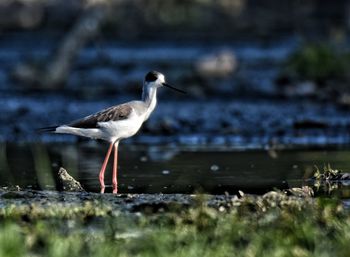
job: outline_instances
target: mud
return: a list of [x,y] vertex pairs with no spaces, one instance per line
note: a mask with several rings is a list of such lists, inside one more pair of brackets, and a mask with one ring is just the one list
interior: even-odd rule
[[[350,142],[349,130],[350,120],[347,107],[338,105],[329,98],[325,101],[302,94],[288,98],[276,81],[287,58],[298,46],[298,39],[291,37],[265,44],[254,41],[218,42],[205,45],[199,43],[183,44],[173,44],[159,41],[124,44],[107,40],[98,47],[89,45],[82,49],[66,79],[58,90],[43,90],[34,85],[16,79],[23,65],[37,65],[49,59],[56,40],[55,35],[47,34],[44,40],[34,33],[13,33],[4,37],[0,46],[0,107],[2,111],[0,118],[0,141],[47,141],[77,141],[75,137],[42,135],[34,133],[37,128],[66,123],[109,106],[141,98],[141,85],[144,74],[151,69],[158,69],[165,74],[169,83],[188,91],[187,97],[164,89],[160,90],[158,107],[140,133],[128,141],[129,143],[156,144],[174,143],[184,145],[215,145],[252,148],[264,148],[273,145],[320,146],[345,145]],[[222,59],[230,61],[219,61],[222,70],[217,71],[215,63]],[[24,40],[29,44],[23,45]]]
[[[252,148],[263,148],[281,145],[292,146],[318,146],[347,145],[350,141],[350,118],[347,110],[331,103],[305,100],[288,101],[282,100],[273,101],[269,100],[235,99],[228,101],[209,100],[205,102],[186,100],[177,101],[160,99],[156,110],[137,135],[123,142],[153,145],[158,145],[171,143],[180,145],[213,146],[217,145]],[[18,95],[9,97],[2,95],[0,99],[0,107],[3,111],[0,120],[0,141],[18,141],[73,142],[78,139],[72,136],[43,134],[36,133],[36,129],[45,126],[65,123],[111,105],[123,102],[132,99],[124,98],[85,101],[72,97],[60,95]]]
[[[265,205],[283,205],[287,203],[291,203],[299,205],[308,204],[312,202],[312,198],[307,194],[289,195],[285,192],[281,191],[272,191],[260,196],[241,193],[239,197],[235,195],[204,195],[198,194],[194,195],[182,194],[120,194],[116,195],[79,192],[35,191],[37,190],[11,191],[3,189],[0,193],[0,206],[5,207],[16,206],[19,212],[24,209],[29,209],[31,213],[27,214],[44,215],[53,214],[62,215],[61,211],[66,209],[67,212],[76,208],[84,208],[84,206],[93,204],[93,209],[101,209],[101,211],[113,212],[150,213],[163,212],[169,210],[173,211],[177,209],[193,207],[197,207],[199,201],[209,206],[218,210],[227,209],[244,204],[261,202]],[[54,210],[59,207],[61,210]]]

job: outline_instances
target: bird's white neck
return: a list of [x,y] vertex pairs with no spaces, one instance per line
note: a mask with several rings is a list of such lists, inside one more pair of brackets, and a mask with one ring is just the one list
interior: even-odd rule
[[152,112],[156,106],[157,100],[157,87],[147,85],[146,83],[143,88],[142,97],[142,101],[146,104],[147,108],[147,111],[145,119],[146,120]]

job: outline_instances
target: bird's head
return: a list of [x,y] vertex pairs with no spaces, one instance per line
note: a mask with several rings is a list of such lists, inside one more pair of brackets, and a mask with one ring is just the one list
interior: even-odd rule
[[165,77],[162,73],[155,71],[151,71],[146,74],[144,82],[148,87],[154,87],[156,88],[161,87],[163,86],[174,90],[183,93],[187,93],[184,91],[171,86],[165,82]]

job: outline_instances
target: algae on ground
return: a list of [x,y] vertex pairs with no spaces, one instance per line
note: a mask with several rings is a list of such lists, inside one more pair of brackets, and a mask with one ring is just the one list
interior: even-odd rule
[[[350,219],[349,210],[343,208],[342,202],[330,199],[290,196],[280,191],[272,191],[263,196],[243,195],[239,198],[235,196],[182,196],[129,195],[98,197],[97,193],[93,198],[87,193],[68,193],[48,195],[46,202],[42,193],[38,199],[30,201],[24,197],[13,200],[0,197],[2,208],[0,212],[0,256],[101,256],[308,256],[346,256],[350,251]],[[149,203],[152,212],[146,208],[145,203]],[[66,201],[61,199],[71,199]]]

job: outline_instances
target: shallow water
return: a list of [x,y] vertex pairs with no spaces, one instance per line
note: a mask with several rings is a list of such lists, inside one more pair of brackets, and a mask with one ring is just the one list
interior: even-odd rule
[[[350,170],[350,150],[285,150],[275,151],[226,149],[222,148],[213,149],[203,148],[182,148],[171,146],[154,147],[135,145],[121,145],[119,149],[119,193],[192,193],[197,191],[216,194],[227,193],[237,193],[238,189],[245,192],[261,194],[275,188],[282,189],[314,184],[308,179],[315,170],[314,164],[322,169],[324,165],[330,163],[333,168],[346,172]],[[65,167],[72,176],[79,180],[86,190],[95,192],[99,191],[98,173],[108,146],[103,143],[82,143],[77,144],[0,144],[0,186],[9,186],[18,185],[23,188],[56,189],[57,185],[55,176],[60,166]],[[345,181],[330,185],[332,189],[324,185],[319,188],[314,188],[317,194],[337,194],[344,198],[350,198],[350,184]],[[111,159],[104,179],[108,186],[111,182],[111,175],[112,161]],[[112,189],[108,187],[107,192]]]

